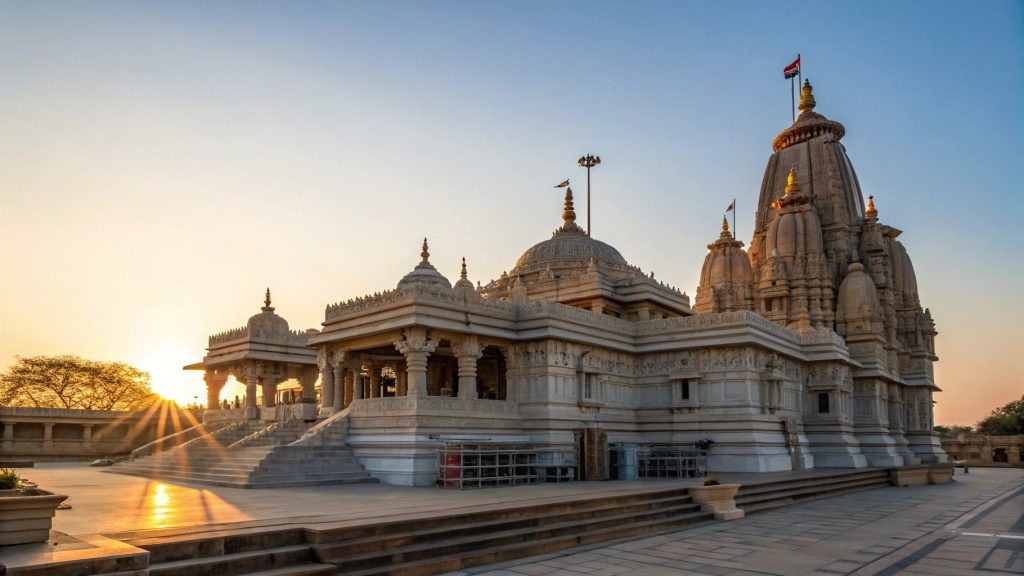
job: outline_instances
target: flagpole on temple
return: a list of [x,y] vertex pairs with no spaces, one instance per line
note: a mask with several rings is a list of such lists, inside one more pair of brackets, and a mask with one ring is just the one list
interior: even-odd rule
[[796,121],[795,108],[795,96],[794,81],[793,77],[790,77],[791,83],[791,111],[792,121]]
[[737,210],[736,205],[736,198],[734,198],[733,203],[733,235],[734,239],[738,239],[738,231],[736,227],[736,214]]

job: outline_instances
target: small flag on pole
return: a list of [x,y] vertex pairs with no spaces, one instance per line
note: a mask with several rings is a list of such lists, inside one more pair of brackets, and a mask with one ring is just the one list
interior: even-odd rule
[[568,187],[570,183],[569,179],[566,179],[566,180],[559,184],[554,187],[556,188],[561,188]]
[[735,200],[733,200],[733,201],[728,207],[725,212],[727,213],[733,211],[735,208]]
[[798,53],[798,57],[789,65],[784,68],[784,75],[785,79],[789,79],[797,76],[800,72],[800,56]]

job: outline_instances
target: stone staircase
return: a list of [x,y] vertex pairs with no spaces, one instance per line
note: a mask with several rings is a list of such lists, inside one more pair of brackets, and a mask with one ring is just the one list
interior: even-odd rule
[[128,540],[130,544],[146,550],[150,553],[148,575],[153,576],[326,576],[336,574],[336,567],[316,562],[311,545],[305,544],[303,530],[291,529],[287,530],[229,534],[204,538],[183,540],[179,537],[163,537]]
[[891,485],[890,473],[888,469],[879,468],[863,470],[838,472],[811,477],[764,482],[742,485],[735,499],[737,506],[748,514],[759,511],[785,506],[800,501],[829,497],[851,492],[874,489]]
[[[264,427],[250,424],[235,425],[191,441],[179,447],[112,466],[108,472],[136,475],[165,480],[197,483],[240,488],[265,488],[375,482],[365,471],[344,443],[343,429],[336,425],[323,429],[331,431],[330,441],[311,441],[308,435],[309,427],[300,421],[288,421]],[[304,443],[296,443],[301,438],[307,439]]]
[[713,519],[713,514],[701,511],[684,488],[671,490],[535,505],[518,508],[486,511],[316,530],[309,535],[315,553],[322,561],[336,566],[339,574],[368,575],[425,575],[458,570],[519,558],[549,553],[578,546],[679,529],[689,524]]

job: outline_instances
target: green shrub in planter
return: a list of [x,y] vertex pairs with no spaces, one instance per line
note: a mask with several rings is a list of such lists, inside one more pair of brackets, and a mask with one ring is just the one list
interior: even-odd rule
[[711,477],[706,477],[703,484],[705,486],[716,486],[721,484],[721,483],[717,478]]
[[0,471],[0,490],[5,490],[18,488],[21,483],[21,476],[15,469],[5,468]]

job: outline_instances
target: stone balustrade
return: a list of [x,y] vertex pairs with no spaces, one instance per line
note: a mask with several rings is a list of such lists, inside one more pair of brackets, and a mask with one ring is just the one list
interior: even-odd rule
[[41,408],[0,407],[0,453],[7,456],[38,460],[57,460],[84,459],[125,454],[156,439],[196,425],[202,418],[183,410],[161,415],[159,410],[116,411]]

